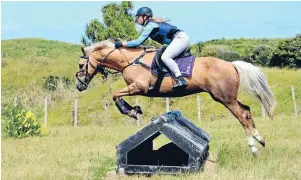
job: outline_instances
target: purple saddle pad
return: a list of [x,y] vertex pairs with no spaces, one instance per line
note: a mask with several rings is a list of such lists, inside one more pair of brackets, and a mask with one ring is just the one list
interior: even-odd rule
[[[194,65],[195,57],[196,56],[190,55],[192,56],[181,57],[177,59],[175,59],[176,64],[177,63],[181,73],[185,77],[191,78]],[[154,56],[151,67],[151,71],[153,75],[158,76],[159,72],[160,72],[160,68],[158,66],[156,62],[155,58]],[[163,66],[162,71],[164,72],[164,76],[167,77],[171,76],[171,75],[166,69],[163,62],[162,62],[160,58],[159,62],[161,67]]]

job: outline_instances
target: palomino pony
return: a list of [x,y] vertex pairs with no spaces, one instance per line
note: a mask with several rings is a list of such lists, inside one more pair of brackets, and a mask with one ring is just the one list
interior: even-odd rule
[[[153,75],[149,68],[155,54],[155,50],[148,50],[141,48],[126,48],[114,49],[114,43],[109,40],[106,40],[82,49],[83,55],[79,63],[79,70],[76,74],[77,79],[76,84],[79,91],[87,89],[89,83],[94,76],[99,72],[104,73],[104,68],[116,70],[122,74],[127,86],[114,93],[113,98],[120,112],[135,118],[135,114],[142,112],[139,106],[132,107],[120,97],[125,96],[132,96],[139,95],[151,97],[179,97],[201,92],[208,92],[214,100],[222,104],[231,111],[231,112],[239,121],[243,127],[248,140],[248,144],[253,155],[258,156],[258,150],[255,141],[256,140],[263,146],[265,146],[265,141],[256,128],[251,114],[250,107],[240,102],[237,98],[239,87],[243,88],[249,94],[254,96],[260,101],[269,117],[273,118],[276,102],[273,95],[268,86],[266,78],[260,69],[249,63],[241,61],[228,62],[214,57],[197,57],[195,60],[191,78],[186,78],[188,85],[185,90],[177,91],[173,91],[172,88],[174,82],[171,77],[165,77],[162,81],[161,85],[157,91],[153,90],[158,77]],[[143,63],[133,65],[134,60],[143,56]]]

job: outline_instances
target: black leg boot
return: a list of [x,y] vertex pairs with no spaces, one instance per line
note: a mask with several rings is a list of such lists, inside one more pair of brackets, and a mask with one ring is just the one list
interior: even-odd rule
[[186,81],[182,75],[176,78],[175,79],[176,83],[173,87],[172,89],[174,90],[178,90],[185,89],[188,85]]

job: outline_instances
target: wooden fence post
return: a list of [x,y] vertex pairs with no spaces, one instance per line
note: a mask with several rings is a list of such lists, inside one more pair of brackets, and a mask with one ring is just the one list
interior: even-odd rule
[[17,104],[17,97],[14,97],[13,106],[15,106],[16,108]]
[[48,109],[48,102],[46,97],[44,100],[44,124],[47,128],[47,123]]
[[297,106],[295,98],[294,86],[292,85],[291,84],[292,97],[294,108],[294,113],[296,117],[297,115]]
[[169,98],[167,97],[165,98],[166,104],[166,112],[169,112],[170,110],[169,102]]
[[201,108],[200,101],[200,97],[201,96],[197,95],[197,114],[199,124],[201,121]]
[[[138,117],[137,121],[137,125],[140,126],[140,115],[141,114],[137,113],[137,119]],[[139,102],[137,96],[136,99],[136,106],[139,106]]]
[[74,127],[77,127],[78,125],[78,101],[79,100],[75,99],[74,112]]

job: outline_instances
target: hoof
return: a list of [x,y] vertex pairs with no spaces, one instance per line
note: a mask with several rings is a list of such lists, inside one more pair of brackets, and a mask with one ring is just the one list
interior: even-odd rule
[[265,140],[263,139],[260,141],[259,142],[263,147],[265,147]]
[[133,108],[137,113],[142,114],[143,114],[143,113],[140,106],[136,106]]
[[251,149],[250,149],[254,157],[258,157],[259,156],[259,152],[257,147],[251,147]]
[[255,151],[257,152],[252,152],[253,155],[256,159],[259,155],[259,151]]
[[129,116],[135,119],[136,120],[138,120],[138,114],[134,109],[132,110],[128,113],[128,117]]

